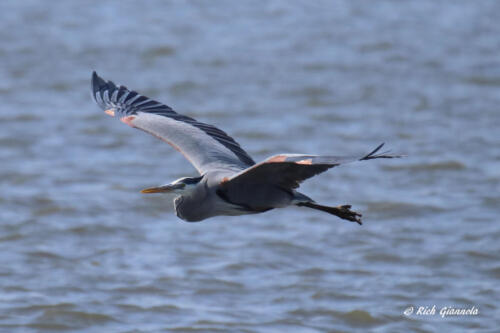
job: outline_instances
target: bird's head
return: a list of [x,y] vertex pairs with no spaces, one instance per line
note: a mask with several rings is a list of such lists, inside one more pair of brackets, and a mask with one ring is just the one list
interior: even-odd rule
[[141,191],[141,193],[147,193],[145,194],[154,193],[174,193],[180,195],[185,195],[190,193],[196,187],[198,183],[202,180],[203,176],[198,177],[184,177],[180,178],[169,184],[167,184],[156,187],[147,188]]

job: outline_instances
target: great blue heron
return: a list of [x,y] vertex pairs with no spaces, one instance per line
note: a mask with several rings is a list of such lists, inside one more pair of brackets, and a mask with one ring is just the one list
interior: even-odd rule
[[174,204],[177,216],[185,221],[194,222],[221,215],[239,215],[260,213],[276,208],[281,208],[293,205],[311,208],[326,212],[361,225],[361,214],[351,210],[350,204],[333,207],[320,205],[310,198],[296,190],[301,182],[331,168],[348,162],[374,159],[400,157],[386,153],[378,153],[383,144],[381,144],[369,154],[361,156],[325,156],[294,154],[281,154],[270,157],[257,164],[240,146],[237,142],[223,131],[211,125],[199,122],[194,119],[177,113],[168,106],[132,91],[123,86],[117,86],[111,81],[105,81],[93,71],[91,83],[93,98],[106,114],[119,117],[121,121],[132,127],[140,129],[157,137],[166,142],[184,155],[198,171],[201,176],[180,178],[169,184],[145,189],[141,193],[175,193]]

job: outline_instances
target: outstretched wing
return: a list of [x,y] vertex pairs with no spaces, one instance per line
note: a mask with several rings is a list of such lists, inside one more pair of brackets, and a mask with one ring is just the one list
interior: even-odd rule
[[284,189],[291,189],[298,188],[301,182],[338,165],[351,162],[381,158],[393,158],[402,157],[399,155],[391,155],[386,152],[377,154],[384,144],[382,143],[369,154],[362,156],[324,156],[310,155],[288,154],[275,155],[251,167],[236,174],[228,179],[224,179],[222,185],[227,194],[230,198],[232,190],[237,191],[237,189],[245,188],[249,184],[273,184]]
[[220,169],[243,170],[255,164],[253,160],[240,146],[237,142],[223,131],[213,126],[199,122],[192,118],[177,113],[168,106],[132,91],[123,86],[117,86],[111,81],[105,81],[93,71],[92,78],[92,95],[97,104],[109,115],[119,117],[121,121],[135,128],[140,129],[153,135],[168,143],[185,156],[201,174],[213,169]]

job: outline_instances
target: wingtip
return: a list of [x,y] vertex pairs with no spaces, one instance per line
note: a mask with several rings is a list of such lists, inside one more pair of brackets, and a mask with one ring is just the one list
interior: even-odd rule
[[105,81],[100,77],[97,75],[96,71],[93,71],[91,80],[92,86],[94,89],[95,91],[95,88],[99,88],[100,86],[105,85]]
[[380,149],[384,146],[385,143],[381,143],[380,145],[367,155],[360,159],[361,160],[366,160],[380,158],[396,158],[405,157],[405,155],[391,155],[390,153],[391,151],[389,150],[384,152],[378,153]]
[[92,72],[91,79],[91,81],[94,82],[98,80],[99,78],[99,77],[94,69]]
[[377,146],[370,154],[367,155],[370,156],[371,156],[378,152],[385,144],[385,142],[383,142]]
[[378,152],[384,145],[385,144],[384,142],[379,145],[372,151],[368,154],[361,158],[360,160],[364,160],[369,159],[374,156],[374,154]]
[[101,91],[105,89],[107,86],[106,82],[100,77],[98,75],[95,70],[92,71],[91,80],[91,95],[95,102],[102,107],[104,107],[102,100]]

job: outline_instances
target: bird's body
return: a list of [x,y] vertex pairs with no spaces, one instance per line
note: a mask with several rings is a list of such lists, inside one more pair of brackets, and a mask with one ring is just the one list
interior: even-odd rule
[[189,222],[195,222],[216,216],[233,216],[259,213],[267,211],[274,208],[282,208],[291,205],[294,201],[298,202],[310,199],[294,190],[288,191],[266,184],[258,184],[252,185],[245,189],[245,193],[251,194],[254,199],[250,203],[244,195],[233,195],[226,193],[223,181],[235,173],[227,172],[209,172],[201,177],[201,179],[189,189],[184,191],[174,199],[174,206],[177,216],[182,219]]
[[211,217],[225,215],[239,215],[260,213],[276,208],[282,208],[292,205],[303,206],[327,212],[341,218],[361,224],[361,214],[351,211],[349,205],[333,207],[319,205],[310,198],[296,190],[302,181],[341,164],[359,160],[400,157],[384,153],[376,154],[383,144],[367,155],[348,157],[295,154],[284,154],[276,155],[256,164],[234,139],[216,127],[199,122],[191,118],[177,113],[167,106],[141,95],[122,86],[117,86],[111,81],[105,81],[94,72],[92,76],[92,96],[108,115],[119,116],[120,120],[129,126],[143,130],[167,142],[186,157],[201,174],[197,177],[185,177],[166,185],[145,189],[142,193],[160,193],[171,192],[175,193],[174,206],[178,217],[189,222],[197,222]]
[[239,215],[246,214],[244,207],[234,204],[222,199],[217,193],[220,183],[225,176],[225,172],[209,172],[201,178],[201,179],[190,191],[186,191],[174,199],[174,206],[177,216],[182,219],[189,222],[197,222],[214,216],[233,215]]

